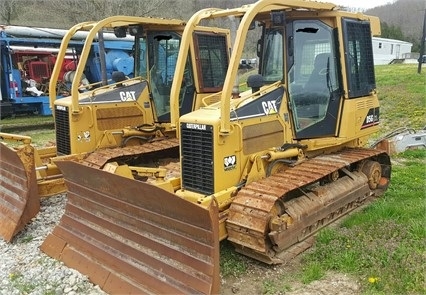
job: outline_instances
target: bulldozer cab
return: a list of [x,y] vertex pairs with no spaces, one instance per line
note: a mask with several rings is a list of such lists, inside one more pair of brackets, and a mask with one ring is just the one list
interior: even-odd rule
[[[80,154],[103,148],[123,146],[127,136],[123,133],[128,132],[148,138],[155,136],[157,130],[155,126],[159,122],[167,122],[163,117],[168,112],[165,108],[170,98],[170,91],[163,87],[157,80],[157,74],[152,73],[162,67],[170,73],[174,73],[174,67],[168,66],[166,56],[157,54],[163,45],[154,44],[153,40],[163,40],[165,36],[173,36],[174,42],[179,40],[185,25],[184,21],[121,16],[113,16],[98,22],[89,22],[76,25],[68,31],[62,42],[50,83],[50,88],[55,88],[59,78],[61,63],[64,59],[67,46],[73,36],[83,33],[87,34],[83,49],[79,55],[79,63],[73,75],[72,88],[69,97],[54,100],[56,94],[53,90],[50,97],[56,124],[56,136],[58,155]],[[107,37],[117,40],[133,40],[133,48],[130,60],[126,65],[129,69],[117,65],[123,60],[119,57],[109,63],[110,57],[101,51],[98,57],[102,73],[106,73],[107,64],[111,63],[115,70],[110,78],[104,75],[100,83],[80,86],[80,82],[87,70],[89,49],[94,40],[98,40],[101,45]],[[193,91],[189,99],[194,99]],[[179,42],[173,44],[179,47]],[[134,144],[140,144],[138,139]]]
[[339,58],[336,46],[337,40],[333,28],[317,20],[294,20],[286,31],[292,40],[294,48],[288,53],[288,63],[287,67],[289,76],[289,100],[293,107],[292,111],[296,137],[301,138],[332,136],[336,136],[336,127],[340,103],[340,97],[342,93],[341,76],[338,65]]
[[[147,29],[143,30],[140,36],[135,36],[134,57],[135,61],[134,65],[135,71],[135,77],[141,77],[149,81],[149,85],[152,107],[154,121],[160,123],[166,123],[170,122],[170,105],[171,87],[177,63],[177,58],[181,42],[182,34],[182,30],[170,29],[168,31],[166,27],[162,30],[153,30]],[[188,113],[192,108],[195,95],[194,76],[192,72],[191,62],[189,56],[184,65],[184,83],[178,94],[179,98],[179,111],[182,113]]]
[[[206,97],[213,101],[218,101],[218,94],[222,90],[229,61],[230,42],[229,29],[198,27],[192,31],[193,35],[186,34],[185,46],[181,49],[182,36],[172,32],[161,32],[148,36],[149,60],[149,73],[157,121],[175,123],[178,117],[208,104]],[[173,110],[173,103],[178,107]],[[174,83],[175,77],[178,82]]]
[[[321,20],[300,20],[288,20],[287,36],[291,41],[287,50],[287,63],[285,67],[288,74],[288,95],[292,110],[295,138],[300,139],[339,136],[339,117],[341,113],[343,98],[345,94],[352,98],[369,96],[375,87],[370,25],[368,22],[356,22],[346,19],[342,19],[342,33],[344,37],[343,47],[339,48],[339,37],[336,33],[337,29]],[[348,85],[345,92],[344,80]],[[347,67],[341,67],[343,62]],[[342,49],[345,55],[341,56]]]
[[[175,137],[171,112],[175,112],[175,123],[180,114],[185,114],[201,106],[203,98],[221,90],[229,59],[229,30],[217,28],[214,34],[201,28],[197,34],[198,38],[187,37],[185,41],[185,49],[181,50],[182,36],[185,25],[184,21],[146,18],[116,16],[94,23],[78,24],[65,35],[50,84],[54,88],[58,78],[60,65],[65,56],[65,49],[72,36],[83,30],[88,31],[84,46],[79,59],[79,64],[73,76],[71,96],[53,101],[55,91],[51,92],[51,103],[54,108],[58,154],[62,155],[79,154],[101,149],[130,145],[139,145],[141,139],[156,137],[160,129],[170,137]],[[90,46],[94,39],[102,39],[113,32],[116,38],[132,38],[134,42],[132,55],[133,63],[132,75],[125,75],[117,69],[109,80],[107,76],[100,84],[79,86],[83,76]],[[172,83],[177,74],[181,82],[172,90]],[[100,54],[99,59],[100,65],[105,64],[104,56]],[[177,108],[171,110],[170,101],[176,102]],[[205,78],[205,73],[212,75],[212,79]],[[131,135],[135,140],[126,140]],[[220,63],[220,67],[211,67]],[[179,59],[179,55],[185,56]],[[218,43],[219,38],[222,42]]]

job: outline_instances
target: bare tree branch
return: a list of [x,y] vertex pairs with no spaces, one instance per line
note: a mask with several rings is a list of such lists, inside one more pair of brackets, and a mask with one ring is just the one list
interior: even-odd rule
[[20,9],[21,11],[20,5],[18,5],[19,0],[0,0],[0,21],[2,24],[11,25],[13,21],[17,20],[19,15]]

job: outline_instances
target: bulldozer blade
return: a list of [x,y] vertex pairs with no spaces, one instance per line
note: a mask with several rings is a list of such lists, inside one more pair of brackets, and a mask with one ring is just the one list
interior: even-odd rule
[[25,227],[25,225],[40,211],[40,202],[38,192],[35,167],[34,158],[34,148],[30,145],[24,145],[15,151],[0,142],[0,236],[9,243],[16,234]]
[[219,273],[219,253],[218,208],[214,201],[206,208],[190,202],[155,186],[69,161],[61,161],[56,163],[62,172],[68,189],[65,212],[59,224],[42,244],[41,251],[88,276],[91,281],[110,294],[205,294],[218,293],[220,284]]

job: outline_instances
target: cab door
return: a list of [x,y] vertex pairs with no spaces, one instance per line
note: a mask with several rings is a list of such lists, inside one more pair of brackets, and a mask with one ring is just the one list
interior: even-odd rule
[[298,139],[337,136],[338,117],[342,96],[341,77],[339,73],[339,61],[335,30],[319,20],[296,20],[289,23],[287,27],[288,40],[291,48],[288,52],[288,86],[289,104],[295,129],[295,137]]

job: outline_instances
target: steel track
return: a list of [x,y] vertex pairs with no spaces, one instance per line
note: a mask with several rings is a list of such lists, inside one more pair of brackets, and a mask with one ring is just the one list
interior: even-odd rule
[[[383,189],[370,189],[368,179],[364,173],[357,171],[363,161],[371,159],[379,160],[383,167],[385,177],[390,178],[390,165],[388,156],[377,150],[367,149],[347,149],[339,153],[319,156],[266,178],[249,184],[241,189],[230,207],[227,222],[228,239],[236,246],[237,251],[251,257],[269,264],[280,263],[291,258],[307,247],[299,247],[302,242],[323,227],[363,204],[368,197],[381,195]],[[335,171],[340,171],[340,178],[332,182],[327,182],[328,177]],[[389,179],[383,182],[388,183]]]
[[174,154],[174,151],[178,157],[179,140],[176,138],[169,138],[166,137],[147,142],[141,145],[121,147],[97,150],[89,154],[83,159],[82,164],[91,167],[100,169],[107,163],[112,161],[116,161],[125,162],[129,160],[134,160],[138,158],[142,158],[147,155],[151,156],[160,152],[162,153],[161,157],[166,157],[168,153]]

